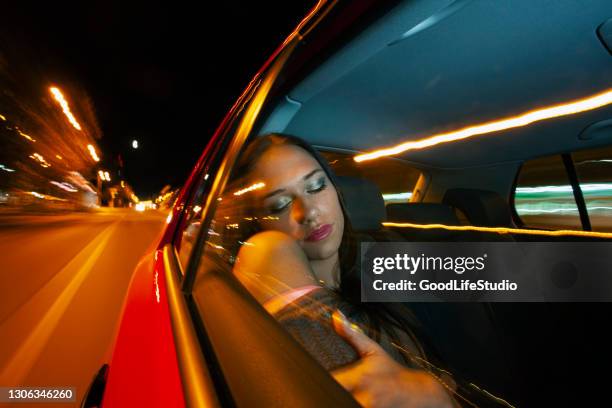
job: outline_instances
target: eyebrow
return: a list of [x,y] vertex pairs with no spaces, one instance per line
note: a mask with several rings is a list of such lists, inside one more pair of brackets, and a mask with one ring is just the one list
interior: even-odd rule
[[[316,169],[310,172],[303,177],[302,176],[302,180],[306,180],[311,177],[315,174],[319,172],[323,172],[323,170],[319,168],[320,169]],[[285,191],[285,189],[278,189],[264,195],[263,199],[269,198],[270,197],[281,192]]]

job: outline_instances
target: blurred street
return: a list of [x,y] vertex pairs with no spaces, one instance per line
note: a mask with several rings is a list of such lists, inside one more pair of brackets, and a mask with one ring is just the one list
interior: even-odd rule
[[158,211],[137,212],[131,209],[102,208],[93,212],[56,215],[30,215],[0,214],[0,334],[0,383],[4,386],[65,386],[76,387],[76,400],[80,401],[94,374],[107,359],[106,353],[112,341],[128,284],[134,268],[143,255],[155,245],[164,224],[166,214]]

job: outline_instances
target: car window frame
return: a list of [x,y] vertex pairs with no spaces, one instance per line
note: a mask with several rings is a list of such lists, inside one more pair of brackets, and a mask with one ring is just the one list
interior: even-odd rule
[[[199,198],[208,196],[211,193],[214,177],[206,177],[207,174],[212,175],[216,174],[218,168],[224,157],[227,146],[231,141],[234,133],[242,118],[245,108],[250,102],[253,95],[256,91],[260,80],[254,80],[244,92],[230,111],[215,136],[211,139],[210,144],[205,150],[205,156],[202,157],[203,163],[200,169],[196,173],[194,179],[186,192],[186,197],[179,205],[181,206],[177,225],[172,234],[172,242],[175,252],[179,253],[182,240],[189,214],[193,207],[203,203],[195,203]],[[193,252],[196,244],[194,246],[188,256],[186,264],[183,264],[177,254],[177,258],[180,268],[180,276],[182,281],[189,269],[189,265],[192,261]],[[201,230],[205,211],[203,209],[200,214]]]

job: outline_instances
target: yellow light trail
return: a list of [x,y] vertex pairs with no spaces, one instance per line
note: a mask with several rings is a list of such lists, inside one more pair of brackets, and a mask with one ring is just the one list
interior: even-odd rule
[[259,182],[243,189],[237,191],[233,193],[235,196],[239,196],[248,192],[258,189],[263,188],[265,185],[265,183],[261,182]]
[[423,149],[440,144],[452,142],[469,138],[476,136],[529,125],[535,122],[579,113],[595,109],[612,104],[612,88],[604,92],[585,98],[526,112],[520,115],[471,126],[455,131],[435,135],[418,140],[406,142],[392,147],[373,151],[355,156],[354,161],[360,162],[399,154],[411,150]]
[[6,117],[1,114],[0,115],[0,119],[3,119],[1,120],[6,121]]
[[18,133],[22,136],[28,140],[32,142],[36,142],[37,141],[30,136],[24,133],[19,130],[18,129]]
[[38,153],[34,153],[28,157],[33,158],[31,159],[36,160],[42,167],[46,168],[51,166],[44,158],[43,156]]
[[89,144],[88,143],[87,147],[89,151],[91,156],[95,162],[99,162],[100,160],[93,145]]
[[384,222],[381,224],[386,227],[412,228],[419,229],[443,229],[453,231],[470,231],[489,232],[501,234],[521,234],[547,236],[578,236],[602,238],[612,238],[612,233],[572,230],[555,230],[551,231],[547,230],[540,230],[516,228],[498,227],[463,226],[452,226],[441,224],[420,224],[406,223]]
[[82,130],[80,125],[75,118],[72,113],[68,104],[60,90],[56,87],[50,87],[49,89],[52,94],[56,100],[61,106],[64,113],[68,119],[71,124],[78,130]]

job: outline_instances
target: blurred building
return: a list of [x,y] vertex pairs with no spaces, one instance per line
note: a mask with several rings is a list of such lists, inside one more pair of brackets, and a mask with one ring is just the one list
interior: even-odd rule
[[11,208],[22,210],[86,209],[97,205],[98,197],[96,174],[100,166],[100,150],[96,142],[101,136],[92,103],[84,91],[74,84],[57,84],[25,57],[0,51],[0,208]]

